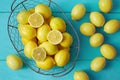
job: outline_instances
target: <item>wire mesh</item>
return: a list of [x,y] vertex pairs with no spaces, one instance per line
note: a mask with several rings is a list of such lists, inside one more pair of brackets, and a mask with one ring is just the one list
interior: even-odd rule
[[[80,43],[79,38],[77,33],[72,25],[69,20],[64,13],[56,3],[50,0],[26,0],[16,5],[14,9],[13,7],[12,10],[8,20],[8,34],[11,41],[14,47],[26,65],[31,69],[36,72],[40,74],[46,75],[50,75],[56,77],[62,76],[69,73],[74,67],[78,56],[80,47]],[[44,70],[37,68],[35,62],[31,59],[27,59],[29,58],[25,57],[24,52],[24,47],[21,41],[21,39],[18,29],[18,23],[16,19],[17,14],[21,11],[24,10],[29,10],[29,9],[34,7],[38,4],[40,4],[40,3],[48,5],[51,9],[53,14],[53,16],[60,17],[65,20],[67,28],[67,32],[71,34],[73,38],[73,42],[71,47],[70,50],[70,55],[71,55],[69,63],[66,66],[62,67],[57,67],[57,66],[50,70]]]

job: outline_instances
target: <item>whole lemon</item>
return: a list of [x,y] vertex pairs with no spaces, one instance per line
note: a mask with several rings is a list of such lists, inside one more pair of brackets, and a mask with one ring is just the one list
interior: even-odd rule
[[51,10],[47,5],[43,4],[38,4],[35,8],[35,12],[38,13],[42,14],[45,19],[51,17],[52,13]]
[[55,66],[55,62],[53,58],[49,56],[48,55],[44,61],[36,61],[36,64],[38,68],[45,70],[49,70]]
[[30,41],[33,41],[37,43],[37,39],[35,38],[28,40],[30,39],[22,38],[21,40],[24,46],[25,45]]
[[43,25],[39,28],[37,30],[37,37],[40,42],[41,43],[47,41],[47,36],[51,29],[50,28],[48,24],[45,24]]
[[120,22],[118,20],[112,19],[114,20],[109,20],[104,26],[104,31],[109,34],[112,34],[116,32],[120,29]]
[[21,36],[21,37],[25,38],[29,40],[35,38],[36,36],[36,29],[35,29],[29,25],[19,25],[18,28],[19,32]]
[[80,31],[83,35],[88,36],[90,36],[94,34],[96,30],[94,25],[91,23],[85,22],[87,23],[83,23],[80,27]]
[[24,24],[28,23],[28,19],[31,14],[29,11],[24,10],[20,12],[19,12],[17,16],[17,20],[20,24]]
[[59,44],[63,47],[70,47],[73,41],[73,39],[71,35],[69,33],[65,32],[63,34],[63,41]]
[[99,7],[102,12],[106,13],[110,12],[110,11],[112,8],[112,0],[99,0]]
[[58,47],[57,46],[52,44],[47,41],[48,42],[44,42],[41,44],[39,46],[45,49],[48,55],[55,55],[58,51]]
[[90,69],[96,72],[100,71],[104,68],[106,63],[106,59],[103,57],[97,57],[93,59],[90,66],[92,68]]
[[89,77],[86,72],[82,71],[76,71],[74,74],[74,80],[89,80]]
[[86,9],[84,5],[82,4],[78,4],[74,6],[71,12],[72,20],[78,20],[82,18],[85,14],[86,13]]
[[37,47],[37,43],[33,42],[35,41],[30,41],[25,45],[24,49],[24,53],[26,57],[31,58],[32,58],[32,54],[35,47],[36,48]]
[[103,44],[100,49],[102,55],[107,59],[114,59],[116,57],[116,53],[117,51],[116,50],[112,45],[108,44]]
[[65,49],[58,51],[55,55],[55,61],[57,65],[58,66],[62,67],[66,65],[68,62],[70,58],[70,54],[67,49]]
[[58,31],[64,32],[66,29],[66,25],[64,20],[58,17],[55,17],[50,20],[50,25],[51,29],[56,30],[60,30]]
[[90,21],[97,27],[102,27],[103,26],[105,22],[105,18],[104,17],[101,13],[97,12],[91,12],[90,15]]
[[93,47],[97,47],[101,45],[102,45],[102,44],[104,40],[104,36],[100,33],[96,33],[90,37],[90,45]]
[[21,67],[22,69],[23,63],[20,57],[17,56],[13,54],[11,54],[7,56],[6,62],[9,68],[13,70],[19,70]]

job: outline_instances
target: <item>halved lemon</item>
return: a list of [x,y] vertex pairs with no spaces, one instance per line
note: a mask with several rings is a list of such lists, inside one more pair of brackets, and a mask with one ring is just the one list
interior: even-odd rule
[[33,52],[32,56],[35,61],[44,61],[46,58],[46,52],[44,48],[38,47],[34,49]]
[[52,44],[56,45],[62,42],[63,38],[63,37],[62,33],[58,30],[53,30],[48,33],[47,38],[48,42],[50,42]]
[[44,21],[44,19],[42,15],[38,13],[34,13],[32,14],[31,14],[28,20],[29,23],[32,27],[37,28],[43,25]]

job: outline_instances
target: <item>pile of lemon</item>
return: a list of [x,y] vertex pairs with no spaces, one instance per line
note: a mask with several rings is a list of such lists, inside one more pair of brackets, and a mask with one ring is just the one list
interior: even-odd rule
[[60,17],[56,17],[52,16],[51,8],[44,4],[38,4],[36,7],[29,10],[24,10],[18,13],[17,17],[17,21],[19,22],[18,28],[21,38],[22,42],[24,45],[24,53],[26,57],[34,60],[38,68],[45,70],[48,70],[52,68],[56,65],[60,67],[62,67],[66,65],[69,61],[70,57],[70,53],[69,49],[73,41],[73,39],[71,35],[67,32],[66,31],[66,25],[65,21],[61,18]]

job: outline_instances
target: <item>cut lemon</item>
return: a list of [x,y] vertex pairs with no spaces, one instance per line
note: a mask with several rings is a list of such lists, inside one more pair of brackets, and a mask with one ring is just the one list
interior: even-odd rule
[[32,56],[35,61],[44,61],[46,58],[46,52],[44,48],[38,47],[34,49],[33,52]]
[[44,21],[44,19],[42,15],[38,13],[34,13],[32,14],[31,14],[28,20],[29,23],[32,27],[37,28],[43,25]]
[[49,32],[47,36],[47,40],[52,44],[56,45],[62,42],[63,38],[63,37],[62,33],[58,30],[53,30]]

